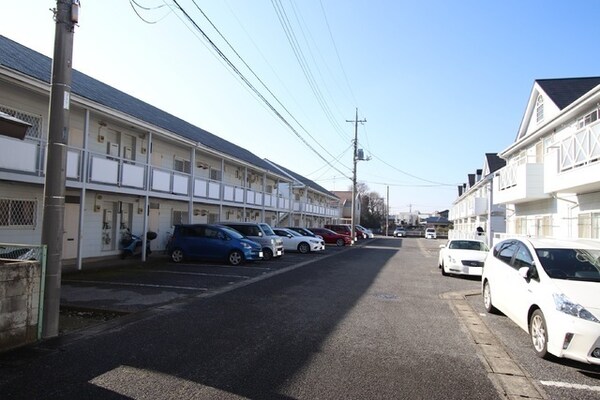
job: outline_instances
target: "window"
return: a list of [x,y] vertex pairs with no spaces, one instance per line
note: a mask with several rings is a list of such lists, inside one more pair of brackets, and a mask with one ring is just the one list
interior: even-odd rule
[[578,234],[579,238],[583,238],[600,239],[600,212],[595,212],[593,213],[587,213],[579,214],[578,219]]
[[533,263],[533,258],[531,254],[524,244],[521,243],[517,251],[516,251],[513,263],[513,268],[518,269],[525,267],[530,267]]
[[508,241],[506,242],[502,242],[498,244],[494,247],[493,255],[500,260],[509,265],[517,248],[517,243],[513,241]]
[[36,216],[37,202],[33,200],[0,199],[0,227],[28,227],[35,228],[36,224]]
[[552,216],[542,216],[544,217],[539,217],[535,219],[536,225],[536,235],[538,236],[547,237],[552,235]]
[[172,225],[186,224],[189,220],[189,215],[187,211],[181,211],[173,210],[172,219]]
[[518,234],[526,234],[527,226],[527,219],[524,217],[517,217],[515,220],[515,233]]
[[219,220],[219,215],[217,214],[209,213],[208,216],[208,223],[211,224],[216,224]]
[[221,177],[222,175],[220,170],[215,169],[211,168],[210,171],[210,179],[216,181],[221,181]]
[[598,110],[593,111],[578,119],[577,118],[576,125],[577,129],[580,129],[594,122],[598,119]]
[[538,96],[536,102],[536,122],[539,123],[544,120],[543,96],[539,95]]
[[191,169],[191,165],[189,160],[182,159],[175,156],[174,161],[174,170],[180,172],[186,173],[190,173]]

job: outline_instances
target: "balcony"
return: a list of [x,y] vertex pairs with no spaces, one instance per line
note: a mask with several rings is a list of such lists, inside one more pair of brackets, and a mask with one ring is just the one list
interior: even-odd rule
[[475,197],[474,200],[473,207],[472,211],[474,216],[486,215],[488,212],[488,198],[486,197]]
[[[81,188],[85,185],[90,189],[136,195],[146,195],[168,198],[188,199],[192,197],[194,201],[214,203],[226,203],[230,205],[281,212],[300,212],[322,217],[339,217],[339,209],[326,203],[312,203],[296,202],[280,194],[255,190],[244,186],[227,183],[174,170],[150,166],[145,163],[108,154],[90,152],[76,147],[67,147],[66,167],[66,186],[72,188]],[[0,137],[0,179],[40,184],[44,184],[45,142],[30,140],[21,141],[10,138]]]
[[544,190],[544,163],[527,162],[528,158],[523,158],[509,164],[498,171],[498,176],[494,179],[493,190],[494,204],[515,204],[543,199],[551,197]]
[[571,193],[584,193],[600,190],[600,155],[600,122],[586,127],[552,147],[550,152],[546,156],[546,161],[544,171],[544,190],[548,193],[566,192]]

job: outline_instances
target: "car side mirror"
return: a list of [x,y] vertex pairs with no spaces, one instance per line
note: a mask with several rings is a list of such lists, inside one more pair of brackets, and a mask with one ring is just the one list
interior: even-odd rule
[[529,282],[532,279],[539,279],[539,276],[534,262],[531,265],[527,267],[523,267],[519,268],[518,272],[520,276]]
[[439,248],[442,249],[446,247],[446,246],[442,244],[443,245],[439,245]]
[[285,235],[289,238],[292,238],[294,236],[292,235],[288,233],[288,234]]

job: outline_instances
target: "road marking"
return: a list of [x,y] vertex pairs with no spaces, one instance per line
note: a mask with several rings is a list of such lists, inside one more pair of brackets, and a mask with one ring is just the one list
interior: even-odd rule
[[200,276],[223,277],[232,277],[237,278],[248,279],[251,277],[247,276],[228,274],[216,274],[189,272],[172,271],[166,270],[147,270],[146,272],[168,273],[169,274],[187,275]]
[[597,392],[600,392],[600,386],[592,386],[580,384],[573,384],[564,382],[546,381],[540,381],[541,384],[546,386],[550,386],[563,388],[574,389],[585,390]]
[[150,284],[134,283],[118,282],[104,281],[82,280],[62,280],[62,282],[69,283],[83,283],[92,284],[109,285],[122,286],[145,287],[157,288],[176,289],[188,290],[199,291],[205,291],[209,288],[179,286],[165,285]]

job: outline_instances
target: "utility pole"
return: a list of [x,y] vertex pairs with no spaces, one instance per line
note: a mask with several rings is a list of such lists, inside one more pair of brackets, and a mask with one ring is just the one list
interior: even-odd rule
[[385,217],[385,222],[386,226],[385,233],[386,237],[388,236],[389,220],[389,186],[386,186],[386,198]]
[[41,243],[47,246],[47,263],[45,279],[44,308],[42,330],[42,337],[47,338],[58,336],[58,331],[62,261],[62,250],[64,230],[64,216],[67,144],[68,140],[70,105],[74,26],[78,22],[79,6],[79,0],[57,0],[57,7],[54,11],[54,18],[56,22],[55,35],[55,42],[52,67],[48,143],[44,193],[44,207]]
[[355,217],[355,212],[356,204],[355,206],[356,196],[357,174],[356,170],[358,158],[357,137],[357,133],[358,123],[362,123],[366,122],[366,119],[362,120],[358,120],[358,109],[356,108],[355,120],[346,120],[346,122],[353,122],[355,126],[353,145],[353,166],[352,189],[352,199],[351,206],[352,204],[351,217],[351,234],[352,244],[354,244],[356,237],[355,229],[356,229]]

